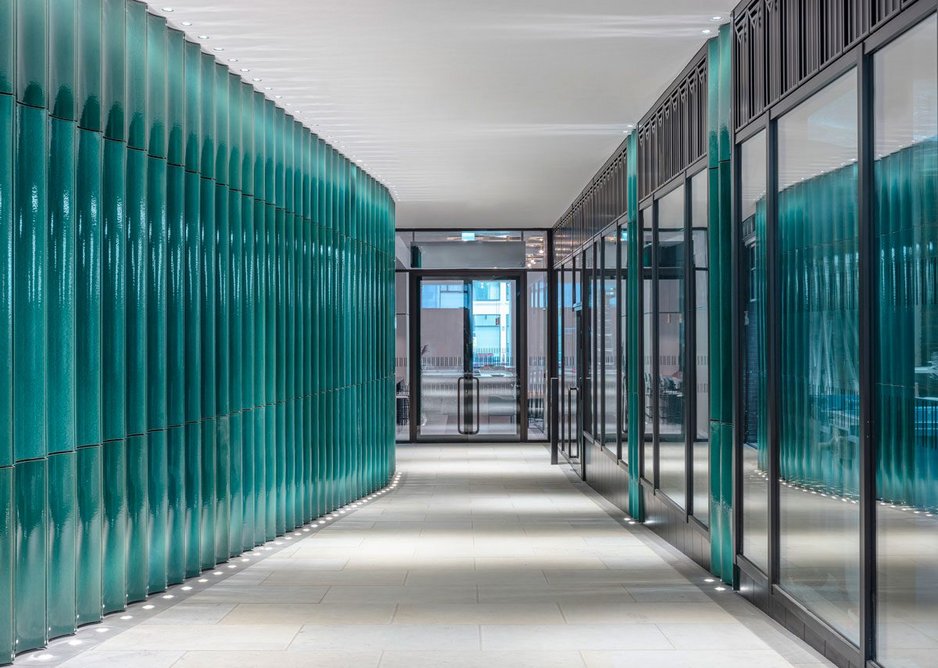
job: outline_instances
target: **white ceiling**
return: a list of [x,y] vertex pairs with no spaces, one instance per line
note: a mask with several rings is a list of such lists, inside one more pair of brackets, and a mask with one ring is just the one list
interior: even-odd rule
[[551,227],[624,137],[630,123],[636,123],[707,38],[728,18],[733,0],[331,0],[168,0],[163,4],[150,1],[151,10],[166,17],[222,59],[238,58],[231,66],[250,70],[242,75],[283,105],[316,131],[388,186],[396,196],[398,227]]

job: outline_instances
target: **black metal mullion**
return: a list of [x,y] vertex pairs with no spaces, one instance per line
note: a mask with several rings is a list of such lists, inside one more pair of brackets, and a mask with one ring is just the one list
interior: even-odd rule
[[684,353],[684,362],[686,369],[681,370],[684,380],[685,476],[685,517],[693,515],[693,450],[696,420],[696,395],[697,391],[696,368],[696,326],[695,296],[696,276],[692,254],[693,234],[692,205],[694,196],[692,178],[685,178],[684,197],[684,266],[682,270],[684,277]]
[[514,327],[516,338],[515,348],[516,362],[516,372],[518,376],[516,407],[520,424],[518,432],[520,440],[525,443],[528,439],[529,397],[528,366],[528,324],[527,320],[528,302],[528,273],[521,273],[512,282],[515,287],[515,298],[516,302],[514,316],[515,320]]
[[622,400],[623,392],[622,386],[624,354],[625,349],[622,344],[622,319],[625,312],[624,296],[621,289],[623,276],[621,241],[622,233],[622,224],[615,226],[616,269],[615,274],[615,283],[617,311],[615,322],[616,388],[616,455],[617,461],[622,461],[622,450],[623,404]]
[[875,336],[873,318],[876,297],[872,281],[876,265],[874,257],[873,182],[874,139],[873,116],[873,58],[859,51],[857,58],[859,104],[858,207],[859,256],[858,260],[859,292],[859,348],[861,437],[860,466],[860,575],[861,579],[860,618],[860,650],[865,661],[875,656],[875,621],[876,559],[874,429],[875,411],[873,401],[874,368],[873,343]]
[[767,381],[766,386],[768,394],[767,407],[768,430],[769,434],[768,498],[769,572],[769,586],[779,583],[780,534],[779,509],[779,411],[777,390],[779,386],[780,368],[779,330],[778,225],[777,207],[778,203],[778,153],[777,120],[773,120],[768,127],[767,138],[767,154],[766,269],[766,313]]
[[421,373],[420,365],[421,357],[419,352],[420,342],[420,276],[408,272],[407,281],[409,296],[409,309],[408,320],[410,328],[409,337],[409,345],[410,363],[409,376],[410,383],[409,428],[410,442],[417,442],[418,436],[421,397],[420,393]]
[[651,393],[652,409],[652,453],[651,480],[654,489],[659,489],[659,450],[660,428],[660,388],[659,377],[660,373],[659,309],[659,235],[658,216],[659,202],[655,200],[651,209],[652,218],[651,235],[652,239],[651,252],[651,340],[652,355],[651,360],[651,382],[653,387]]

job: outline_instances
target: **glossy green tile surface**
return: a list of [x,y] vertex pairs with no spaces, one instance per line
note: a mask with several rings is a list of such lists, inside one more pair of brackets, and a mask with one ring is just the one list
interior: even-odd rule
[[48,135],[46,110],[17,104],[16,113],[16,133],[14,214],[13,319],[13,440],[16,460],[40,458],[47,453],[46,428],[46,363],[45,348],[47,337],[45,318],[48,295],[47,271],[48,251],[47,216],[49,198],[46,165]]
[[152,14],[146,14],[146,75],[144,79],[146,86],[147,104],[146,113],[148,154],[154,157],[167,157],[168,141],[167,126],[168,104],[168,86],[167,77],[168,53],[167,48],[168,32],[165,18]]
[[126,57],[126,91],[127,139],[128,147],[145,151],[147,147],[148,131],[147,106],[147,12],[145,3],[134,0],[128,0],[126,8],[126,35],[125,39]]
[[13,326],[14,210],[13,206],[14,138],[13,134],[15,101],[11,95],[0,95],[0,467],[12,465],[14,460],[13,445],[12,405],[13,375]]
[[187,508],[186,481],[187,463],[186,459],[185,426],[172,426],[167,431],[166,506],[166,572],[168,585],[182,582],[186,576],[186,512]]
[[47,600],[47,621],[49,638],[53,638],[74,633],[76,628],[77,610],[76,588],[77,580],[77,534],[78,530],[77,473],[77,453],[73,451],[48,456],[48,563],[46,592]]
[[149,557],[148,541],[149,501],[148,482],[149,478],[148,455],[148,435],[130,435],[126,441],[126,494],[128,519],[127,524],[126,572],[127,582],[127,602],[139,601],[146,597],[148,589]]
[[127,308],[127,233],[125,205],[126,199],[126,147],[121,141],[105,140],[103,144],[103,178],[102,182],[103,216],[102,299],[102,340],[108,342],[102,350],[103,389],[102,426],[104,440],[122,439],[126,436],[127,340],[126,312]]
[[13,574],[15,549],[14,530],[14,468],[4,466],[0,471],[0,662],[7,663],[11,662],[14,654],[14,607]]
[[47,434],[48,452],[53,453],[73,450],[76,444],[76,224],[74,203],[76,196],[76,146],[77,130],[75,122],[52,118],[50,122],[49,182],[47,279],[49,288],[46,321],[47,341],[46,379],[47,397]]
[[168,434],[166,430],[152,430],[147,435],[147,467],[148,471],[147,486],[147,537],[148,581],[147,592],[152,593],[165,590],[168,582],[167,565],[169,545],[168,536],[169,473],[168,464]]
[[75,396],[75,420],[76,442],[78,446],[101,444],[102,438],[102,255],[104,244],[102,212],[102,139],[99,132],[79,129],[78,136],[75,194],[75,352],[75,386],[80,389]]
[[15,26],[16,4],[12,0],[0,3],[0,94],[11,95],[15,93],[14,83],[15,79],[15,38],[16,30]]
[[[168,265],[168,199],[167,164],[165,158],[149,156],[147,160],[147,199],[146,294],[146,377],[147,429],[165,429],[168,425],[168,399],[167,386],[168,376],[167,351]],[[181,216],[181,197],[176,200],[176,215]],[[176,246],[178,260],[181,256],[182,244]],[[177,189],[177,195],[183,194]]]
[[105,127],[105,136],[110,139],[119,140],[126,139],[127,123],[126,98],[126,38],[127,0],[103,0],[102,33],[103,71],[102,104]]
[[47,469],[47,460],[43,458],[17,463],[14,472],[15,514],[14,534],[15,538],[14,587],[14,622],[16,651],[20,652],[43,647],[48,639],[46,594],[48,513],[46,501]]
[[76,72],[76,104],[80,128],[98,131],[102,130],[102,89],[103,77],[102,56],[103,22],[102,9],[104,0],[77,0]]
[[186,249],[185,187],[186,175],[181,165],[167,165],[166,197],[166,350],[165,364],[166,380],[167,423],[171,426],[181,425],[185,422],[186,396]]
[[217,562],[215,549],[216,543],[216,482],[217,472],[216,439],[217,433],[216,420],[212,418],[205,418],[199,424],[201,435],[201,474],[200,535],[199,539],[200,545],[201,569],[213,568]]
[[76,111],[76,93],[77,75],[76,68],[77,24],[78,16],[77,0],[48,0],[48,27],[49,51],[48,55],[49,101],[49,110],[53,117],[66,120],[77,120]]
[[[184,74],[185,52],[185,35],[181,30],[171,29],[167,31],[166,46],[167,103],[166,114],[167,138],[167,158],[170,165],[185,165],[185,148],[186,134],[185,130],[186,108],[186,83]],[[175,76],[169,77],[170,72]]]
[[103,585],[102,542],[104,523],[103,454],[102,445],[79,448],[76,452],[77,464],[77,513],[76,558],[76,601],[77,623],[81,625],[99,621],[102,616],[102,589]]
[[16,5],[15,28],[16,90],[17,102],[37,108],[46,108],[48,101],[48,74],[49,0],[14,0]]
[[[340,196],[337,176],[345,160],[227,68],[134,0],[15,0],[0,3],[0,89],[0,437],[0,661],[125,607],[271,538],[382,484],[393,469],[393,414],[373,406],[369,386],[393,390],[393,356],[365,365],[359,320],[367,308],[365,285],[378,294],[393,274],[393,218],[374,209],[370,238],[356,217],[340,215],[366,193],[346,184]],[[383,434],[338,428],[335,422],[378,412],[388,424]],[[327,193],[321,216],[342,231],[321,235],[313,212]]]
[[122,610],[126,607],[128,586],[127,576],[128,530],[129,517],[128,510],[127,460],[126,439],[105,442],[102,447],[103,457],[103,475],[102,479],[104,510],[102,538],[103,612],[108,613]]
[[126,189],[127,271],[126,330],[127,334],[127,398],[126,403],[128,435],[145,433],[147,426],[147,304],[149,282],[148,251],[147,156],[143,151],[128,148]]

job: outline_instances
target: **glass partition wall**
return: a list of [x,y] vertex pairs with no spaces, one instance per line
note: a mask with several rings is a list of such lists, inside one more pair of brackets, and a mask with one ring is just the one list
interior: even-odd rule
[[579,462],[581,438],[611,453],[611,458],[627,466],[627,418],[625,349],[627,269],[627,234],[625,222],[619,222],[610,226],[579,251],[556,267],[558,319],[558,356],[560,451],[570,461]]
[[704,532],[709,524],[709,353],[708,335],[709,285],[707,277],[708,174],[702,165],[696,165],[654,193],[642,211],[643,319],[641,340],[643,363],[645,433],[642,476],[654,493],[667,499],[675,511],[693,520]]
[[545,230],[503,231],[420,230],[398,231],[396,243],[397,273],[397,441],[445,442],[450,441],[511,441],[546,440],[548,433],[545,409],[548,391],[547,355],[549,298],[546,266],[547,236]]
[[784,609],[833,653],[857,665],[869,658],[885,668],[933,666],[938,648],[938,397],[938,146],[938,23],[934,3],[918,2],[802,86],[737,131],[736,155],[737,325],[737,546],[742,590],[766,607]]

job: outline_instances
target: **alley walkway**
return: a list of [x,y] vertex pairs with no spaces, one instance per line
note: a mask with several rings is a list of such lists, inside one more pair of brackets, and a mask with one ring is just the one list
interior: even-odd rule
[[400,483],[388,492],[260,549],[155,598],[52,644],[48,650],[20,657],[16,665],[125,666],[140,668],[231,666],[297,667],[530,666],[592,666],[737,668],[829,665],[825,661],[731,591],[722,589],[702,570],[640,525],[633,525],[583,485],[570,478],[561,467],[551,467],[543,446],[411,446],[399,448]]

